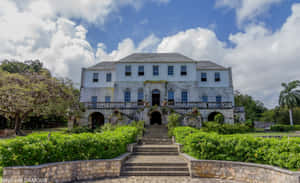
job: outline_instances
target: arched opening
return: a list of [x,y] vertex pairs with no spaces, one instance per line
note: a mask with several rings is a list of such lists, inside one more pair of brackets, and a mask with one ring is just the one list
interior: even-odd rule
[[8,121],[5,117],[0,115],[0,129],[4,129],[7,128],[8,123],[7,125],[7,123]]
[[160,91],[156,89],[157,90],[153,90],[152,93],[152,106],[156,105],[159,106],[160,106]]
[[104,115],[99,112],[95,112],[91,114],[92,129],[95,129],[104,125]]
[[162,117],[160,112],[154,111],[156,112],[152,112],[151,114],[150,123],[152,125],[156,124],[161,125],[162,123]]
[[[210,113],[208,117],[208,121],[213,121],[221,123],[225,122],[224,121],[224,115],[222,113],[218,112],[213,112],[211,113]],[[221,117],[217,119],[216,118],[217,115],[220,115]]]

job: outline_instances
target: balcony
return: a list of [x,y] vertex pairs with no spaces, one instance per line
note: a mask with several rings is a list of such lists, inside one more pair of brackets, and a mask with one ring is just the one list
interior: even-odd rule
[[[232,109],[233,107],[232,102],[168,102],[166,106],[175,109],[187,109],[191,108],[206,109]],[[84,104],[87,109],[135,109],[144,108],[144,104],[141,102],[99,102],[95,103],[89,102],[84,103]]]

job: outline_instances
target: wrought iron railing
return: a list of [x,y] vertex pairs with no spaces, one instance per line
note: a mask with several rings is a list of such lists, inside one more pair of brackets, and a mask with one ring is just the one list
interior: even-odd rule
[[[177,101],[169,103],[171,102],[166,103],[166,106],[172,108],[176,109],[177,108],[189,108],[208,109],[229,109],[233,108],[232,102],[175,102]],[[86,108],[91,109],[136,109],[146,107],[143,102],[97,102],[95,103],[91,102],[87,102],[83,104],[85,104]]]

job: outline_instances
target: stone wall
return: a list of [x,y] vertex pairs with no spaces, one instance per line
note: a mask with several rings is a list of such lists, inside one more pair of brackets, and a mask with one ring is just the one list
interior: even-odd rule
[[35,182],[46,183],[51,182],[60,183],[84,180],[98,179],[104,177],[116,177],[120,176],[122,164],[128,157],[130,153],[127,153],[117,158],[108,160],[99,160],[77,161],[65,162],[53,163],[35,166],[11,167],[5,167],[3,174],[3,183],[18,183]]
[[207,178],[217,178],[231,180],[239,181],[247,183],[300,183],[300,172],[294,172],[267,165],[263,165],[250,163],[235,162],[227,161],[205,160],[197,160],[185,154],[182,154],[189,163],[190,174],[192,177]]

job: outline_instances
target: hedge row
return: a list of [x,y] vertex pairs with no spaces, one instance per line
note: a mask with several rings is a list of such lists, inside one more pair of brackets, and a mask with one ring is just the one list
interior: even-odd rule
[[204,122],[203,125],[202,131],[209,132],[216,132],[220,134],[227,134],[244,133],[251,132],[252,130],[253,129],[244,124],[222,124],[215,122]]
[[287,125],[275,125],[271,126],[271,131],[282,132],[295,131],[300,130],[300,125],[293,125],[295,126]]
[[53,133],[49,138],[47,133],[41,134],[33,134],[26,137],[18,137],[14,139],[5,141],[0,143],[0,167],[14,166],[37,165],[51,162],[55,162],[79,160],[102,159],[109,159],[114,158],[126,152],[127,144],[133,143],[136,139],[139,130],[135,127],[124,126],[116,128],[114,131],[110,131],[99,133],[89,133],[73,134]]
[[293,170],[299,170],[300,166],[300,140],[296,138],[291,139],[283,138],[284,139],[262,138],[254,137],[246,135],[220,135],[216,133],[207,133],[187,127],[178,127],[173,131],[177,142],[183,144],[184,146],[183,150],[188,154],[198,159],[215,160],[225,160],[232,161],[249,162],[272,165]]

